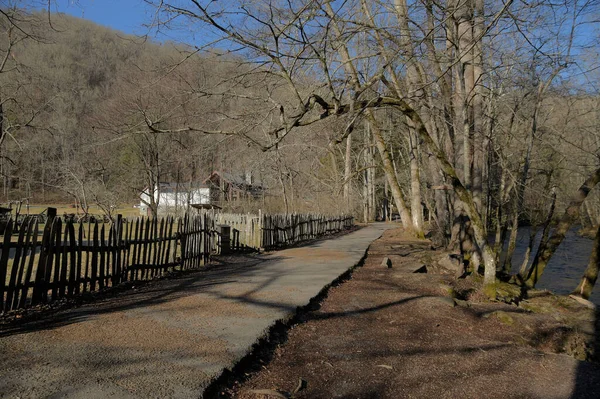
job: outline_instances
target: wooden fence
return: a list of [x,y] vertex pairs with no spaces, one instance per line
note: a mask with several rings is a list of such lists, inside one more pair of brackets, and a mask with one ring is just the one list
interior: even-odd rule
[[271,249],[295,244],[304,241],[321,237],[338,232],[350,228],[354,225],[354,220],[352,216],[331,216],[304,214],[289,214],[287,215],[264,215],[262,218],[261,230],[262,228],[262,248]]
[[102,289],[127,281],[147,280],[170,271],[194,268],[207,263],[213,245],[212,222],[207,216],[187,217],[180,219],[167,218],[161,220],[144,218],[128,221],[119,217],[115,223],[106,224],[97,222],[81,224],[55,218],[42,227],[36,217],[28,217],[16,230],[12,219],[7,224],[0,255],[0,311],[7,311]]
[[263,215],[216,213],[214,216],[215,224],[223,224],[231,226],[231,249],[235,251],[242,251],[279,248],[336,233],[354,226],[354,220],[352,216],[332,216],[305,214],[271,215]]
[[170,271],[196,268],[208,263],[211,254],[218,253],[221,241],[216,224],[226,224],[231,226],[230,251],[241,251],[279,248],[344,230],[353,225],[353,218],[349,216],[332,217],[309,215],[243,215],[223,214],[211,215],[206,213],[201,215],[159,219],[140,218],[133,220],[127,220],[120,217],[113,223],[92,222],[80,223],[55,217],[44,224],[35,216],[25,218],[17,227],[12,219],[7,222],[0,253],[0,312],[18,309],[84,293],[97,291],[127,281],[149,280]]
[[261,219],[261,215],[220,213],[214,215],[215,225],[223,224],[231,227],[231,250],[241,252],[248,251],[258,251],[262,246]]

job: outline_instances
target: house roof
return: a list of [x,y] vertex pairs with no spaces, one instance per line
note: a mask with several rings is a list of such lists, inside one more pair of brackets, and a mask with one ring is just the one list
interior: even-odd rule
[[207,188],[208,185],[198,182],[177,183],[175,182],[160,182],[159,185],[159,192],[164,194],[167,193],[173,193],[180,192],[178,193],[194,190],[201,188]]
[[245,177],[240,175],[236,175],[226,172],[221,172],[215,171],[203,182],[205,183],[211,181],[214,176],[218,176],[224,180],[237,186],[241,187],[245,186],[257,188],[262,188],[263,186],[262,182],[253,177],[253,181],[251,184],[247,183]]

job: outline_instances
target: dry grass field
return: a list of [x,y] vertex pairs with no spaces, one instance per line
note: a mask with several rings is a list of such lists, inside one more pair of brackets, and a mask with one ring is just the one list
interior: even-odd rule
[[[49,207],[53,207],[57,209],[57,214],[60,215],[73,213],[77,214],[78,209],[69,204],[35,204],[29,206],[29,211],[24,204],[21,210],[21,214],[26,214],[35,215],[44,212]],[[120,214],[127,218],[142,216],[139,209],[127,204],[122,204],[113,214]],[[91,206],[89,212],[91,215],[102,215],[104,214],[103,210],[96,206]],[[80,209],[78,213],[82,213]]]

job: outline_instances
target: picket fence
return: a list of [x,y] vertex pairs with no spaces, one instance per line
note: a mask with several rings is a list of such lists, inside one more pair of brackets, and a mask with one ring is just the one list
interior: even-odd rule
[[354,218],[350,216],[334,216],[307,214],[268,215],[217,213],[214,218],[216,224],[224,224],[230,226],[232,231],[231,244],[233,250],[238,251],[258,250],[262,249],[267,250],[281,248],[343,231],[354,226]]
[[262,244],[261,221],[261,215],[245,214],[217,213],[214,216],[215,224],[220,225],[227,225],[231,227],[231,249],[238,252],[251,251],[257,251],[264,248]]
[[354,220],[352,216],[332,216],[305,214],[284,214],[280,215],[263,215],[261,226],[262,236],[261,247],[267,249],[274,249],[296,244],[305,241],[319,238],[331,234],[337,233],[350,228],[354,225]]
[[21,225],[15,228],[13,220],[8,221],[3,239],[0,261],[0,290],[0,312],[12,310],[103,289],[127,281],[148,280],[170,271],[196,268],[208,262],[215,238],[212,222],[208,217],[185,217],[181,219],[166,218],[160,219],[139,218],[131,221],[118,217],[114,223],[107,224],[96,221],[82,224],[68,220],[64,222],[57,216],[42,227],[36,216],[25,218]]
[[100,290],[128,281],[148,280],[172,271],[198,268],[209,262],[212,254],[219,253],[221,246],[218,225],[225,224],[231,226],[230,251],[237,252],[279,248],[344,230],[353,226],[353,218],[349,216],[330,217],[315,215],[245,215],[204,213],[199,215],[187,215],[182,218],[167,217],[162,219],[140,218],[128,220],[118,216],[114,222],[106,223],[96,220],[86,223],[80,223],[55,217],[44,223],[35,216],[26,217],[17,225],[10,219],[6,225],[0,253],[0,313]]

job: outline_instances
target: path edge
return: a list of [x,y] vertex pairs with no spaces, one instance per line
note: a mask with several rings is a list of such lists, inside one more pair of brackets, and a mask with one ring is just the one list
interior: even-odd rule
[[240,359],[231,368],[226,368],[205,387],[201,396],[204,399],[228,398],[232,397],[225,391],[237,382],[245,382],[253,374],[271,361],[276,349],[287,341],[289,331],[296,326],[306,321],[305,315],[319,309],[322,303],[328,296],[330,289],[338,286],[351,279],[355,270],[363,266],[372,243],[381,238],[386,230],[382,230],[380,235],[374,239],[367,247],[359,260],[336,278],[321,289],[318,294],[311,298],[306,305],[297,307],[295,311],[283,318],[278,320],[263,333],[251,347],[250,351]]

